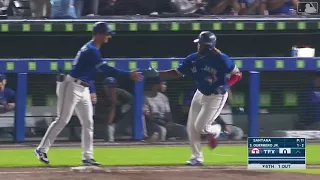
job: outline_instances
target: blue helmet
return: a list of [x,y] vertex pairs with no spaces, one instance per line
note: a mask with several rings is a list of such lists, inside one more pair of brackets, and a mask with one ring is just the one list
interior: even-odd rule
[[113,32],[107,23],[103,22],[96,22],[93,27],[93,31],[92,29],[93,35],[100,34],[114,35],[116,33],[114,32]]
[[6,75],[4,74],[0,74],[0,82],[1,82],[6,79]]
[[216,46],[216,42],[217,38],[214,33],[213,33],[209,31],[202,31],[199,35],[197,39],[194,40],[195,43],[198,43],[202,45],[206,45],[210,47],[209,48],[210,50],[214,48]]

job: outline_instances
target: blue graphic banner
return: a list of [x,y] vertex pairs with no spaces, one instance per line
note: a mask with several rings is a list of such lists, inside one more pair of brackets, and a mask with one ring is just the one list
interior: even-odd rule
[[[315,71],[320,70],[320,58],[303,58],[281,57],[243,57],[239,58],[232,58],[236,65],[243,71],[310,71]],[[72,59],[0,59],[0,72],[29,73],[53,73],[60,69],[66,71],[70,71],[72,67]],[[111,59],[107,58],[106,60],[109,65],[120,69],[129,70],[144,69],[150,67],[161,70],[176,68],[183,59],[184,58],[133,58],[115,59]]]
[[[282,165],[284,164],[289,166],[293,165],[297,168],[304,168],[306,163],[306,153],[305,155],[306,139],[304,138],[264,138],[256,137],[258,138],[250,137],[248,140],[248,168],[254,169],[261,168],[261,169],[268,168],[282,168],[282,166],[274,166],[277,165]],[[272,165],[270,166],[264,166],[266,165]]]

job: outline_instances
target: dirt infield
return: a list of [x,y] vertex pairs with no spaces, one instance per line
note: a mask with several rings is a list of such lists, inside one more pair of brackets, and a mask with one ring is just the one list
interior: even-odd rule
[[268,172],[248,171],[242,166],[222,166],[200,167],[177,167],[179,166],[171,167],[155,167],[148,166],[144,167],[111,167],[100,169],[91,169],[90,172],[75,172],[70,169],[72,168],[0,168],[0,176],[2,180],[64,180],[62,179],[71,180],[209,180],[213,179],[220,180],[268,180],[272,179],[283,180],[319,180],[320,175],[312,175],[292,173]]

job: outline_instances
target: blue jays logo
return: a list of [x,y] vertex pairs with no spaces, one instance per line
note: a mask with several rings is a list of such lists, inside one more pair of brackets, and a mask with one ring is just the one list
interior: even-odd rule
[[210,83],[208,84],[212,84],[217,81],[217,80],[216,76],[211,76],[213,77],[208,77],[204,79]]

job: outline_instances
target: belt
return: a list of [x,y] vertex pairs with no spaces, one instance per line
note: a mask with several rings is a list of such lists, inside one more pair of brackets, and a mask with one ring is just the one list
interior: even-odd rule
[[[72,81],[80,85],[85,87],[89,87],[89,84],[79,79],[73,78],[73,80]],[[59,82],[63,82],[66,78],[66,74],[58,74],[57,77],[57,81]]]
[[222,95],[226,94],[227,91],[224,89],[218,89],[214,90],[214,92],[208,93],[201,93],[204,94],[205,96],[216,95]]

